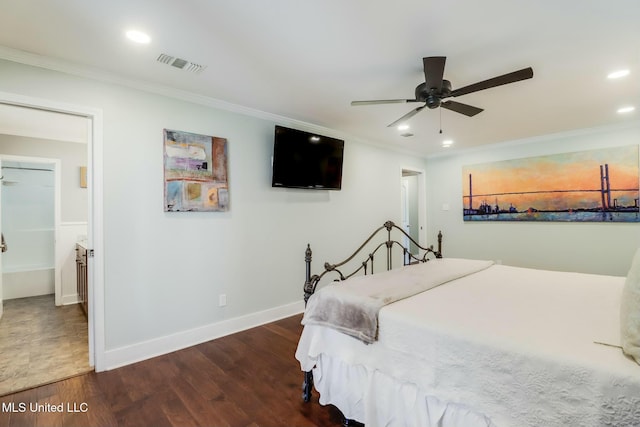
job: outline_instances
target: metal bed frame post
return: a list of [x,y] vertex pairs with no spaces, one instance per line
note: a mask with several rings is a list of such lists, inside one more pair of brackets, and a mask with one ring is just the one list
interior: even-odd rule
[[[305,309],[309,298],[315,290],[315,286],[312,284],[311,271],[312,251],[309,243],[305,252],[306,276],[304,287],[304,295]],[[303,391],[302,398],[304,402],[309,402],[311,399],[313,384],[313,371],[304,371],[304,378],[302,388]]]
[[304,287],[304,296],[305,308],[309,297],[313,294],[313,290],[311,287],[311,269],[312,251],[308,243],[305,253],[306,277]]
[[388,222],[385,222],[384,226],[387,230],[387,241],[385,242],[387,250],[387,271],[391,270],[392,268],[392,250],[393,242],[391,239],[391,231],[394,224],[394,223],[390,221],[386,221]]

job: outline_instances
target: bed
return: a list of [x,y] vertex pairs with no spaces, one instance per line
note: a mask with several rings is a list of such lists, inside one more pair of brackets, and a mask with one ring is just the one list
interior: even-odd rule
[[[621,308],[630,278],[513,267],[480,260],[443,259],[440,233],[437,249],[419,246],[419,255],[412,255],[403,241],[418,244],[391,221],[376,230],[355,253],[339,264],[325,264],[323,272],[311,275],[311,249],[307,246],[304,326],[295,355],[304,373],[303,400],[310,401],[312,386],[318,391],[320,404],[334,404],[345,416],[345,426],[363,422],[368,427],[383,426],[496,427],[547,426],[640,426],[640,364],[621,350]],[[371,269],[378,250],[386,253],[386,269],[373,275]],[[348,275],[342,268],[372,246],[374,250]],[[400,248],[402,263],[394,270],[393,248]],[[386,233],[384,241],[376,246],[374,236]],[[331,275],[339,282],[317,285]],[[640,255],[633,261],[640,272]],[[402,241],[392,239],[392,232],[399,234]],[[639,307],[624,308],[636,312]]]

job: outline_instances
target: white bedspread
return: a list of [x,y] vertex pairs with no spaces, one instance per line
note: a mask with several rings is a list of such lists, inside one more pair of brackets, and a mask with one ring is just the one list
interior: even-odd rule
[[435,259],[430,261],[368,276],[357,276],[345,281],[326,286],[319,290],[309,299],[302,322],[303,325],[318,325],[327,326],[359,339],[366,343],[372,343],[377,339],[378,329],[378,313],[382,307],[484,269],[489,267],[494,262],[462,259]]
[[378,342],[368,345],[323,326],[305,326],[296,354],[303,370],[313,369],[322,404],[333,403],[348,417],[363,421],[368,427],[413,425],[436,426],[565,427],[640,426],[640,367],[622,354],[619,348],[594,343],[618,344],[620,297],[625,278],[571,273],[563,273],[495,265],[489,268],[387,306],[380,309]]

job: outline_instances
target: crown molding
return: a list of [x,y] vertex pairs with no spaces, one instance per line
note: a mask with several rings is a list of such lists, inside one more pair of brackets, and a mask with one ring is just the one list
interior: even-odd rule
[[438,153],[426,156],[427,160],[475,153],[489,151],[504,148],[543,142],[553,140],[559,140],[579,136],[608,133],[625,130],[640,129],[640,123],[636,121],[627,122],[610,125],[605,125],[586,128],[575,129],[548,134],[506,141],[458,150],[452,150],[446,153]]
[[151,83],[136,79],[128,78],[124,76],[99,69],[50,57],[10,48],[0,45],[0,58],[10,61],[64,73],[80,77],[123,86],[169,97],[215,108],[269,120],[282,120],[287,118],[270,113],[209,97],[163,85]]
[[338,130],[240,105],[195,93],[174,88],[169,86],[151,83],[136,79],[128,78],[118,74],[79,64],[42,55],[15,49],[0,45],[0,59],[59,72],[79,77],[122,86],[200,105],[256,118],[277,123],[285,126],[296,127],[308,131],[372,146],[391,151],[414,156],[425,157],[423,154],[402,148],[389,146],[384,144],[366,140],[351,134]]

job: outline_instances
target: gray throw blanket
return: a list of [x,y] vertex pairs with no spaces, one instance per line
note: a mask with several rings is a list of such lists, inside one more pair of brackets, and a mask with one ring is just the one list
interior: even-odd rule
[[451,281],[485,269],[491,266],[494,262],[462,259],[436,259],[426,262],[372,275],[354,277],[342,282],[328,285],[319,290],[310,298],[302,321],[302,325],[320,325],[329,327],[356,338],[368,344],[377,340],[379,310],[386,305],[417,294]]

